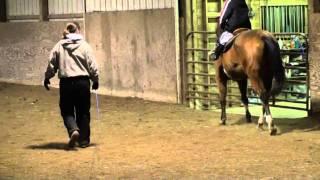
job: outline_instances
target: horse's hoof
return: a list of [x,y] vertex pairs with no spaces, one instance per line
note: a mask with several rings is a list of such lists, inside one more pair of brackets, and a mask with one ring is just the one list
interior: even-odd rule
[[264,130],[263,125],[263,123],[258,123],[257,128],[260,130]]
[[277,128],[273,127],[270,131],[270,135],[273,136],[277,134]]
[[226,121],[225,120],[221,120],[219,124],[222,125],[226,125]]
[[251,123],[252,122],[251,117],[251,115],[250,114],[246,114],[246,119],[247,123]]

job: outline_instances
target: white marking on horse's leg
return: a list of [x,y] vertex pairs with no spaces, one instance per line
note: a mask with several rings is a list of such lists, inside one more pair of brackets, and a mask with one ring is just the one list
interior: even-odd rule
[[268,130],[269,128],[270,135],[276,135],[277,131],[277,129],[275,126],[274,128],[273,119],[271,115],[267,115],[266,117],[266,121],[268,125]]
[[262,112],[259,118],[258,123],[259,124],[263,124],[264,122],[265,114],[263,113]]
[[262,114],[261,112],[261,114],[258,120],[258,127],[259,129],[263,129],[264,117],[265,117],[263,112]]
[[271,115],[266,115],[266,121],[268,125],[269,128],[269,130],[272,124],[272,122],[273,120]]

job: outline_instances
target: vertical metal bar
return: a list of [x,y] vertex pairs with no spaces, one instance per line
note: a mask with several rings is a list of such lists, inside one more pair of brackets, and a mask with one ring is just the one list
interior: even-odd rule
[[16,7],[17,9],[17,0],[8,0],[7,2],[7,6],[9,6],[8,16],[10,16],[15,15],[15,14],[17,10]]
[[48,7],[49,13],[48,14],[50,15],[54,13],[54,10],[53,12],[54,9],[53,10],[54,5],[55,4],[51,1],[53,0],[48,0]]
[[69,0],[64,0],[63,5],[63,14],[67,14],[68,12],[68,1],[71,1]]
[[27,15],[27,6],[26,8],[27,4],[26,0],[23,0],[22,3],[22,10],[21,15]]
[[83,31],[84,37],[86,40],[86,20],[87,6],[87,1],[86,0],[82,0],[82,4],[81,2],[82,6],[83,10],[82,9],[83,17]]
[[16,0],[15,10],[15,14],[13,15],[17,15],[15,16],[20,15],[21,9],[20,11],[21,5],[21,0]]
[[19,15],[25,15],[25,1],[24,0],[20,0],[20,11],[18,11]]
[[270,9],[270,20],[271,18],[270,26],[271,32],[275,32],[275,26],[274,19],[275,21],[274,11],[274,7],[269,7]]
[[6,6],[7,8],[6,4],[6,0],[0,0],[0,22],[6,22],[7,20],[7,15],[6,8],[7,10]]
[[291,32],[290,33],[292,32],[291,26],[290,26],[292,23],[291,18],[291,14],[290,16],[291,11],[290,6],[287,6],[288,21],[287,24],[287,32]]
[[300,7],[300,12],[301,18],[300,16],[301,26],[301,32],[305,33],[304,28],[304,23],[305,25],[304,21],[304,17],[305,19],[303,11],[304,7],[302,4]]
[[296,27],[296,22],[295,13],[296,15],[295,7],[293,6],[291,7],[292,11],[292,14],[291,15],[293,23],[293,32],[297,32]]
[[61,1],[63,0],[57,0],[57,7],[56,5],[57,9],[56,14],[61,14]]
[[302,58],[305,58],[306,66],[306,87],[307,85],[306,90],[306,109],[308,113],[308,117],[309,116],[311,115],[310,102],[310,78],[309,65],[309,61],[308,56],[309,58],[308,49],[309,45],[308,44],[309,44],[308,40],[306,36],[301,37],[304,38],[305,43],[307,44],[307,48],[306,47],[304,54],[306,56]]
[[297,10],[296,6],[293,6],[294,13],[295,15],[293,17],[294,21],[294,25],[295,31],[293,32],[298,32],[298,28],[296,27],[298,27],[298,23],[297,19],[299,19],[295,16],[297,16]]
[[300,18],[301,24],[301,32],[305,33],[304,28],[304,23],[305,25],[304,20],[305,16],[304,18],[304,12],[303,11],[304,7],[303,4],[300,8],[300,10],[301,18],[300,16],[301,20]]
[[304,10],[305,16],[305,23],[306,21],[305,26],[305,33],[308,33],[308,28],[309,24],[308,17],[308,8],[306,5]]
[[[190,17],[191,31],[194,31],[194,13],[193,9],[194,3],[195,0],[190,0]],[[191,48],[194,48],[195,43],[194,42],[194,35],[192,35],[191,38]],[[195,107],[195,101],[194,99],[190,100],[189,98],[189,104],[193,107]],[[191,72],[194,73],[195,71],[194,64],[190,65],[191,67]],[[196,76],[192,75],[192,81],[190,82],[194,83],[195,81],[195,77]],[[193,53],[192,51],[192,61],[194,61],[195,55],[194,51]],[[189,89],[190,88],[186,89],[189,90]]]
[[[208,23],[207,6],[207,0],[202,0],[202,14],[201,12],[202,18],[202,30],[204,31],[208,31]],[[207,33],[204,33],[202,37],[202,45],[203,49],[208,49],[208,37]],[[208,64],[203,64],[201,69],[202,69],[203,72],[208,74],[209,71]],[[202,83],[207,84],[209,83],[210,76],[206,76],[202,78]],[[202,96],[205,95],[206,98],[208,98],[209,91],[208,93],[209,88],[206,86],[205,86],[201,88],[207,93],[205,94],[202,94]],[[208,51],[204,51],[201,60],[208,60]],[[205,105],[202,101],[202,108],[207,107],[209,106],[208,102],[205,103]]]
[[273,32],[279,32],[280,26],[280,18],[279,7],[275,7],[273,8],[274,10],[274,21],[275,31]]
[[28,0],[27,7],[28,7],[27,12],[28,15],[32,15],[33,7],[33,1],[35,0]]
[[73,5],[72,0],[68,0],[67,5],[67,9],[66,13],[69,14],[70,14],[74,13],[73,9]]
[[299,8],[300,10],[299,6],[296,6],[295,10],[296,8],[296,14],[297,14],[295,18],[297,23],[297,32],[301,32],[300,29],[300,12]]
[[263,5],[261,8],[261,12],[260,21],[262,26],[260,27],[263,29],[265,29],[265,20],[264,16],[265,12],[265,8]]
[[269,19],[270,21],[269,17],[268,6],[266,6],[266,19],[265,17],[266,21],[265,20],[266,24],[266,30],[269,30]]
[[36,7],[37,2],[38,1],[34,0],[32,2],[32,15],[36,15],[40,13],[37,13],[40,11],[37,11],[37,5]]
[[[75,5],[76,13],[82,13],[83,15],[83,22],[85,18],[85,9],[84,11],[86,4],[85,0],[75,0],[76,6]],[[84,27],[83,29],[85,29]]]
[[282,27],[280,32],[285,32],[285,28],[286,24],[285,17],[286,13],[285,15],[285,8],[283,5],[281,8],[281,18],[282,16],[281,27]]
[[87,12],[86,7],[87,9],[87,4],[86,0],[80,0],[81,2],[81,3],[77,0],[77,13],[83,13],[83,20],[85,20],[85,13]]
[[[186,104],[187,102],[186,96],[188,80],[187,75],[187,70],[188,66],[186,62],[186,55],[185,48],[187,48],[186,45],[186,38],[185,40],[186,32],[186,25],[187,23],[186,18],[187,20],[186,11],[186,4],[188,4],[184,1],[179,1],[178,7],[180,11],[179,18],[179,29],[180,43],[180,57],[181,61],[180,66],[181,72],[180,70],[181,82],[181,102],[182,104]],[[165,6],[165,4],[163,4],[163,9]]]
[[39,19],[40,17],[40,21],[48,21],[49,10],[48,9],[48,0],[40,0],[39,3],[39,7],[40,15]]
[[74,0],[68,0],[70,1],[69,6],[69,10],[68,11],[73,14],[77,13],[77,2]]
[[25,8],[25,15],[31,15],[30,11],[31,12],[30,10],[31,8],[30,4],[30,0],[25,0],[25,6],[24,4]]
[[287,6],[287,12],[288,16],[287,23],[287,31],[288,33],[292,33],[292,27],[291,29],[292,23],[292,19],[290,15],[291,11],[291,10],[290,6]]
[[289,7],[290,12],[289,10],[290,18],[290,26],[291,24],[290,29],[291,29],[290,32],[294,32],[294,21],[293,17],[292,13],[293,15],[293,11],[292,7]]

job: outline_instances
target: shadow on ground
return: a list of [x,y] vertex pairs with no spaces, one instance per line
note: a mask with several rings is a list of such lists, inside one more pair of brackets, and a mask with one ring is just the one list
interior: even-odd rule
[[[69,148],[67,143],[57,142],[49,142],[51,143],[47,143],[38,145],[30,145],[26,147],[27,149],[40,150],[38,149],[43,150],[66,150],[66,151],[70,150],[74,150],[76,149],[71,149]],[[93,143],[92,145],[91,143],[89,147],[97,146],[97,145]]]
[[[279,130],[277,135],[280,135],[288,133],[295,131],[309,132],[314,131],[319,131],[320,129],[320,119],[315,117],[320,117],[320,113],[312,115],[312,117],[294,118],[274,118],[274,123]],[[232,122],[229,122],[230,125],[244,125],[248,124],[246,121],[245,117],[243,116]],[[259,116],[252,116],[252,122],[250,123],[257,124]],[[267,127],[264,128],[267,129]]]

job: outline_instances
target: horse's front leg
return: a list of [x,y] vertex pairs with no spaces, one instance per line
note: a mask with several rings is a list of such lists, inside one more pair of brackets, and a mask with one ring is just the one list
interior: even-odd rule
[[263,108],[265,112],[264,115],[265,113],[266,122],[267,122],[270,135],[276,135],[277,131],[277,129],[274,124],[273,121],[271,114],[270,108],[269,105],[269,95],[266,93],[262,93],[260,97],[262,101]]
[[220,123],[221,125],[225,125],[226,123],[226,104],[227,86],[227,78],[223,73],[222,71],[218,71],[218,73],[216,75],[216,81],[218,86],[219,92],[219,97],[221,108],[221,114]]
[[247,95],[247,86],[248,82],[246,78],[245,80],[243,80],[237,81],[241,95],[241,100],[244,105],[246,114],[246,120],[249,124],[250,123],[252,122],[251,117],[251,113],[250,113],[248,105],[249,103]]
[[[227,124],[226,123],[226,98],[222,99],[220,97],[221,112],[220,124],[223,125]],[[221,94],[220,95],[221,97]]]

